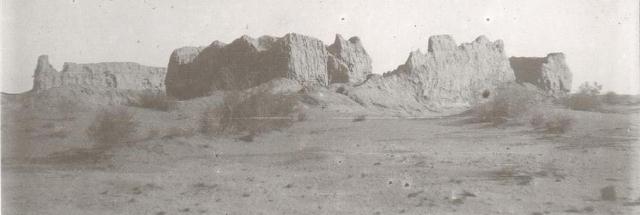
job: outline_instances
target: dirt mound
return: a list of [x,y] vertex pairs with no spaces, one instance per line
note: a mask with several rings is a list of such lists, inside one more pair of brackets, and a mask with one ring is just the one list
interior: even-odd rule
[[[2,99],[3,109],[12,110],[19,110],[31,112],[40,112],[55,115],[59,112],[72,112],[82,110],[100,109],[106,106],[123,105],[134,105],[147,93],[151,93],[161,95],[164,91],[140,90],[125,90],[101,87],[89,87],[73,85],[62,86],[40,91],[31,91],[19,94],[3,94]],[[77,113],[70,113],[69,114],[74,115]]]

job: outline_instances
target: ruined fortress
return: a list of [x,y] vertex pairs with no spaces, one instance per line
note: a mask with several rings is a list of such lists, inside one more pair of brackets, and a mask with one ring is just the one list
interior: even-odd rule
[[315,38],[290,32],[282,37],[263,36],[258,38],[243,36],[227,44],[216,40],[208,46],[179,48],[171,52],[167,68],[150,67],[128,62],[119,62],[84,64],[65,63],[61,71],[57,71],[49,64],[47,55],[39,57],[35,72],[32,93],[38,93],[56,87],[77,86],[99,90],[152,90],[164,92],[168,95],[183,100],[206,96],[217,90],[242,90],[251,88],[275,79],[287,79],[306,87],[316,87],[333,89],[364,106],[421,110],[435,106],[468,105],[487,97],[501,84],[514,82],[531,84],[551,97],[560,97],[570,92],[572,76],[562,53],[552,53],[544,57],[508,57],[505,53],[505,46],[501,40],[492,41],[482,35],[470,43],[457,44],[450,35],[440,35],[429,37],[427,52],[412,51],[406,61],[394,70],[381,75],[372,73],[372,60],[358,37],[344,38],[337,34],[333,43],[328,45]]

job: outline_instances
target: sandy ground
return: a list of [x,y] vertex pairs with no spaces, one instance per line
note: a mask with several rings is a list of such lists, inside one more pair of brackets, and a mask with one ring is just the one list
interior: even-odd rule
[[[309,110],[309,119],[294,124],[291,128],[258,136],[250,143],[231,137],[208,137],[199,134],[173,137],[161,136],[164,130],[178,125],[191,126],[179,120],[195,116],[137,109],[135,117],[143,122],[140,138],[129,145],[112,149],[107,160],[97,160],[86,150],[90,145],[82,134],[91,114],[81,114],[77,117],[45,119],[40,116],[30,116],[38,130],[28,135],[32,140],[27,148],[10,145],[11,139],[3,139],[2,194],[2,213],[8,214],[326,214],[640,214],[639,142],[640,115],[636,109],[622,114],[583,112],[563,110],[577,117],[575,127],[567,134],[555,135],[533,130],[526,126],[497,126],[467,123],[464,116],[457,115],[416,119],[385,116],[368,116],[364,121],[354,122],[352,116],[317,110]],[[610,186],[615,192],[614,199],[602,195],[601,189]],[[26,153],[31,157],[26,161],[18,156]],[[3,132],[20,133],[3,126]],[[161,135],[145,135],[155,129]]]

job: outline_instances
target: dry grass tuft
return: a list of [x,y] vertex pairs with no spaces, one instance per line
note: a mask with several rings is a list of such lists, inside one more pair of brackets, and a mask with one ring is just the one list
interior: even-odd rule
[[366,115],[360,115],[356,116],[353,120],[353,122],[358,122],[365,121],[366,119]]
[[596,111],[600,109],[602,105],[602,103],[600,99],[599,99],[597,95],[593,95],[577,93],[566,98],[563,102],[565,106],[569,108],[574,110],[587,111]]
[[298,113],[297,120],[297,121],[302,122],[308,120],[308,117],[306,113],[301,111]]
[[129,102],[129,105],[144,108],[152,109],[162,111],[170,111],[176,109],[177,105],[177,101],[174,97],[168,96],[162,92],[156,92],[148,90],[139,94],[135,100]]
[[293,122],[306,119],[306,115],[301,115],[298,106],[298,100],[296,95],[288,95],[263,93],[247,96],[245,96],[238,92],[231,92],[224,96],[222,107],[211,108],[204,112],[201,122],[200,131],[205,134],[212,135],[220,134],[224,132],[233,133],[240,133],[245,132],[251,135],[255,135],[273,130],[277,130],[291,126]]
[[543,112],[537,111],[530,115],[529,122],[532,127],[538,129],[538,128],[542,128],[545,122],[545,116]]
[[529,121],[531,126],[536,129],[541,130],[547,133],[561,134],[570,131],[573,126],[575,122],[575,118],[568,113],[564,113],[554,112],[548,110],[546,111],[538,111],[532,114]]
[[96,142],[95,149],[107,149],[117,145],[125,143],[131,140],[137,129],[138,124],[139,123],[133,120],[133,114],[129,112],[126,108],[122,107],[121,108],[107,109],[103,110],[97,114],[94,120],[87,130],[87,135]]
[[603,99],[604,103],[611,105],[615,105],[623,103],[624,99],[623,96],[621,96],[614,92],[610,91],[603,95]]
[[190,137],[195,135],[194,129],[175,127],[173,127],[166,131],[164,135],[162,135],[161,139],[166,140],[172,139],[180,137]]
[[500,124],[506,122],[508,119],[520,116],[527,112],[529,109],[539,104],[541,100],[536,92],[519,85],[515,85],[499,89],[497,89],[496,95],[489,101],[478,105],[472,109],[473,113],[473,122],[490,122],[496,124]]
[[602,86],[596,82],[592,83],[584,82],[579,88],[579,92],[568,97],[561,101],[565,106],[569,108],[574,110],[587,111],[596,111],[600,110],[602,105],[602,101],[599,97]]
[[544,124],[544,128],[547,133],[552,133],[559,134],[568,132],[573,126],[575,119],[571,116],[567,114],[554,114],[546,120]]
[[221,112],[222,107],[210,107],[203,112],[201,117],[200,118],[200,123],[199,132],[203,134],[211,136],[215,136],[221,134],[223,130],[220,124],[220,119],[222,111]]

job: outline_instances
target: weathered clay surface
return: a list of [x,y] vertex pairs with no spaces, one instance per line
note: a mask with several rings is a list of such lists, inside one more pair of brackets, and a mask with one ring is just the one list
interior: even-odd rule
[[38,92],[52,88],[63,86],[79,86],[97,89],[139,90],[164,90],[164,79],[166,72],[164,68],[144,66],[136,63],[126,62],[93,63],[87,64],[65,63],[62,71],[58,72],[51,66],[48,60],[48,56],[44,55],[39,57],[37,66],[34,75],[34,80],[33,91]]
[[572,75],[568,66],[565,61],[565,57],[563,53],[551,53],[544,57],[513,57],[509,58],[511,66],[515,73],[516,81],[523,83],[530,83],[536,86],[550,95],[556,97],[560,97],[565,95],[570,91],[572,83]]
[[401,65],[395,70],[385,74],[381,77],[373,77],[361,85],[348,92],[349,96],[363,105],[369,105],[400,108],[409,111],[417,111],[435,107],[469,105],[483,98],[482,94],[487,90],[490,94],[499,84],[515,80],[513,72],[505,55],[502,41],[491,42],[484,36],[478,37],[475,41],[457,46],[454,40],[447,35],[429,37],[429,43],[428,52],[424,53],[417,51],[411,53],[405,64]]
[[[281,37],[263,36],[257,39],[246,36],[240,38],[227,45],[217,42],[203,49],[189,48],[182,48],[175,51],[172,55],[168,70],[166,82],[168,94],[183,99],[204,96],[215,90],[233,90],[250,88],[277,78],[287,78],[306,86],[326,86],[331,82],[362,81],[366,75],[371,73],[371,61],[357,38],[352,38],[348,41],[338,37],[335,44],[330,47],[325,46],[321,40],[298,34],[291,33]],[[336,78],[338,73],[342,77]],[[336,80],[330,80],[333,76]]]
[[166,90],[169,95],[178,97],[184,94],[188,94],[192,91],[190,86],[194,85],[193,82],[199,81],[197,71],[191,68],[193,60],[205,49],[214,49],[219,46],[225,46],[217,41],[212,43],[210,47],[184,47],[174,50],[170,57],[167,70],[173,72],[167,72],[164,82],[166,87]]
[[364,81],[368,75],[372,73],[372,61],[367,53],[358,37],[353,37],[348,40],[344,40],[341,35],[336,35],[335,42],[327,48],[331,54],[329,61],[329,78],[331,83],[356,83]]
[[[195,51],[191,50],[192,54],[182,57],[178,54],[182,49],[173,52],[166,81],[167,93],[182,99],[204,96],[215,90],[230,90],[247,89],[277,78],[286,78],[297,81],[302,84],[319,85],[324,86],[328,85],[327,64],[329,53],[321,41],[310,37],[292,33],[280,38],[265,36],[255,39],[247,36],[243,36],[227,45],[217,42],[203,49],[193,58]],[[176,62],[187,62],[182,64]]]

